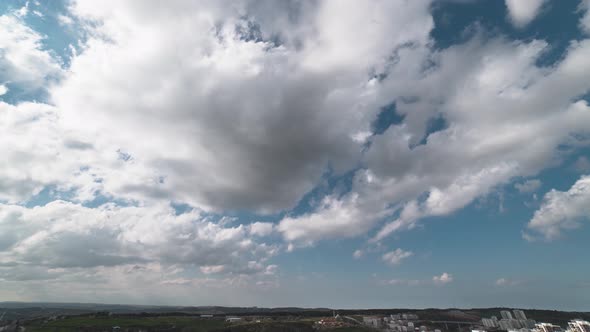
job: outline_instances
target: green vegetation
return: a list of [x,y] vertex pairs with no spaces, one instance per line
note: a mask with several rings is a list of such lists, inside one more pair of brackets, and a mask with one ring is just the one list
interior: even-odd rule
[[[35,320],[25,323],[26,332],[71,332],[78,331],[93,332],[112,331],[113,326],[119,326],[121,332],[129,331],[140,331],[197,332],[314,332],[313,324],[315,320],[311,319],[293,320],[267,320],[260,322],[244,322],[232,324],[226,323],[222,317],[207,319],[191,316],[152,316],[130,315],[103,316],[83,315],[48,321],[40,320]],[[375,330],[363,327],[347,327],[321,331],[354,332],[374,332]]]
[[82,330],[91,331],[110,331],[114,326],[118,326],[123,330],[130,328],[136,329],[155,330],[163,330],[170,329],[186,331],[200,332],[210,331],[216,329],[222,328],[227,324],[221,319],[201,319],[196,317],[184,316],[168,316],[152,317],[130,316],[101,317],[83,316],[78,317],[70,317],[44,323],[41,319],[25,324],[26,332],[69,332]]

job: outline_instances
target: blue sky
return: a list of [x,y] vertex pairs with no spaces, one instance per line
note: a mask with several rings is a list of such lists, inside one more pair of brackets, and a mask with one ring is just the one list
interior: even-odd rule
[[587,263],[590,209],[590,77],[590,3],[586,1],[377,1],[369,3],[330,1],[173,2],[164,7],[157,1],[8,1],[0,4],[0,145],[6,160],[0,164],[0,299],[23,301],[63,301],[148,304],[294,306],[348,308],[395,307],[473,307],[500,306],[588,310],[590,267]]

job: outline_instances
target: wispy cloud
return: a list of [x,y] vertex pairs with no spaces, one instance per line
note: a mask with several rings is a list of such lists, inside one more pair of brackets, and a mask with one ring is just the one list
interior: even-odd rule
[[404,260],[412,256],[413,252],[409,251],[405,251],[400,248],[398,248],[394,250],[386,253],[382,255],[382,260],[388,264],[392,266],[398,265]]

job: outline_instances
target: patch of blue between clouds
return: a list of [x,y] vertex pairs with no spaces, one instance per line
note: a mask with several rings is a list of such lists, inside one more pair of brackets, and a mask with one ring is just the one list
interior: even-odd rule
[[[38,193],[25,202],[23,205],[28,208],[32,208],[40,206],[44,206],[56,200],[60,200],[72,202],[76,202],[76,190],[74,189],[64,190],[55,185],[47,185]],[[120,207],[137,206],[136,202],[121,199],[117,199],[98,191],[92,200],[81,202],[81,205],[87,208],[95,208],[108,203],[112,203]]]
[[469,1],[463,2],[443,1],[435,2],[432,8],[432,12],[435,24],[435,28],[430,33],[435,42],[435,48],[442,49],[458,44],[464,43],[477,33],[483,31],[487,31],[488,37],[503,36],[511,40],[529,41],[535,39],[545,40],[550,46],[537,61],[537,66],[550,66],[562,59],[564,53],[573,41],[581,40],[584,36],[579,27],[579,21],[584,13],[579,9],[580,1],[576,0],[547,1],[535,19],[526,26],[518,28],[511,24],[504,1]]
[[374,135],[380,135],[384,133],[389,127],[393,125],[397,125],[402,123],[406,115],[400,115],[396,110],[396,106],[395,101],[391,103],[382,107],[376,119],[372,124],[372,131]]
[[[377,117],[371,126],[373,135],[381,135],[392,126],[402,124],[406,115],[397,112],[396,103],[394,102],[382,107]],[[430,118],[427,122],[426,130],[424,135],[417,145],[425,145],[427,142],[428,136],[436,132],[446,129],[449,125],[442,114],[438,114],[436,117]],[[411,103],[417,101],[413,98],[407,97],[405,98],[401,97],[399,101],[406,103]],[[368,149],[370,146],[370,141],[366,143]],[[415,146],[410,147],[414,148]]]
[[418,144],[419,145],[423,145],[427,144],[427,140],[430,135],[437,132],[442,131],[448,128],[448,122],[447,122],[442,114],[439,114],[438,116],[431,118],[427,121],[427,126],[426,131],[424,136]]
[[44,187],[41,191],[29,199],[24,205],[25,207],[30,208],[40,206],[44,206],[47,204],[56,200],[62,200],[69,201],[73,199],[75,195],[75,190],[64,191],[60,190],[56,185],[49,185]]

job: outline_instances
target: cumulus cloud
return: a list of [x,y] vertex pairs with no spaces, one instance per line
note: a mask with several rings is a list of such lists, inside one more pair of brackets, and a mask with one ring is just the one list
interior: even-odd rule
[[[56,78],[61,74],[61,67],[58,60],[42,46],[43,35],[27,26],[18,15],[5,14],[0,16],[0,42],[2,53],[0,60],[0,70],[2,77],[0,80],[0,84],[12,86],[16,86],[26,92],[32,93],[47,88],[47,83]],[[24,8],[26,16],[26,5]]]
[[542,182],[538,179],[532,179],[521,183],[517,183],[513,186],[521,193],[530,193],[535,192],[539,189],[542,184]]
[[71,154],[65,144],[65,139],[75,141],[79,137],[62,130],[58,122],[58,113],[55,108],[45,104],[31,103],[22,103],[16,106],[0,102],[0,130],[4,133],[0,138],[0,148],[4,151],[3,158],[4,162],[0,164],[0,200],[14,203],[23,202],[37,194],[48,185],[73,184],[85,177],[80,170],[86,161],[91,161],[92,157],[88,158],[90,153]]
[[[112,6],[104,2],[76,1],[72,9],[77,16],[102,24],[91,26],[96,36],[107,36],[108,40],[90,38],[84,52],[74,58],[65,79],[51,91],[52,99],[74,128],[82,126],[90,132],[109,136],[138,162],[155,167],[154,175],[166,180],[151,184],[118,177],[116,182],[104,177],[103,188],[114,195],[134,199],[167,197],[212,210],[254,210],[263,214],[292,208],[299,198],[314,187],[328,168],[339,173],[354,167],[361,153],[362,143],[352,139],[356,133],[367,130],[378,109],[374,96],[375,84],[367,80],[367,72],[377,67],[383,67],[390,52],[400,45],[410,42],[426,42],[432,24],[427,1],[397,2],[381,1],[352,6],[330,1],[293,3],[294,8],[284,9],[278,4],[267,7],[246,3],[229,4],[223,3],[173,4],[164,13],[158,4],[131,2],[117,8],[118,15],[112,15]],[[391,33],[403,28],[404,34]],[[277,16],[269,19],[268,10]],[[267,17],[261,21],[252,21],[260,17]]]
[[[549,46],[542,40],[517,41],[477,34],[468,41],[442,49],[433,48],[431,1],[347,1],[237,2],[203,1],[198,3],[174,2],[164,7],[153,1],[102,2],[77,0],[57,19],[69,29],[84,29],[86,37],[65,69],[57,56],[43,48],[44,37],[14,15],[0,16],[2,87],[46,92],[51,103],[0,103],[0,216],[0,278],[13,282],[34,276],[51,280],[100,280],[107,287],[125,287],[124,275],[141,285],[160,284],[175,290],[183,286],[218,287],[222,282],[271,288],[278,268],[269,261],[283,246],[288,251],[326,239],[366,236],[373,246],[396,232],[416,228],[424,217],[447,216],[516,179],[531,178],[586,143],[590,127],[590,108],[580,97],[590,89],[590,41],[573,41],[559,62],[541,68],[537,62]],[[580,195],[552,191],[529,225],[529,229],[548,237],[575,226],[585,212],[577,202],[571,212],[559,214],[552,201],[578,201]],[[336,178],[344,173],[352,176],[351,188],[316,192],[310,209],[292,209],[328,176]],[[538,14],[543,1],[506,2],[516,25],[526,25]],[[225,221],[241,212],[279,216],[280,221],[233,225]],[[372,128],[384,105],[393,105],[401,120],[380,132]],[[399,249],[385,254],[381,259],[394,265],[413,254]],[[540,183],[530,180],[516,185],[517,190],[535,191]],[[446,272],[424,283],[449,283],[453,277]],[[172,209],[176,204],[188,207],[185,214]],[[357,258],[370,249],[353,252]],[[54,201],[37,207],[42,200]]]
[[433,276],[432,280],[433,280],[434,283],[438,285],[442,285],[447,284],[453,281],[453,276],[450,274],[445,272],[438,276]]
[[248,226],[250,234],[263,237],[272,234],[274,230],[274,224],[269,222],[254,222]]
[[[420,96],[418,101],[405,102],[403,98],[397,105],[397,111],[405,116],[403,123],[389,127],[385,132],[372,138],[370,149],[364,155],[365,168],[355,174],[351,192],[335,200],[331,198],[313,213],[296,218],[286,217],[278,227],[288,239],[309,237],[315,240],[335,234],[354,236],[371,229],[384,220],[390,219],[372,238],[371,242],[378,242],[395,232],[414,228],[422,217],[447,215],[490,193],[498,186],[511,182],[513,178],[534,176],[543,169],[555,163],[563,146],[573,150],[587,142],[585,133],[589,132],[590,109],[585,101],[571,101],[588,90],[590,82],[578,69],[590,66],[590,62],[584,55],[590,53],[590,44],[586,41],[572,44],[563,60],[550,68],[537,67],[536,60],[545,51],[546,43],[538,40],[525,43],[496,39],[483,44],[477,37],[468,43],[451,47],[435,54],[433,68],[424,75],[407,70],[420,64],[416,62],[424,51],[419,48],[403,50],[415,56],[403,57],[387,71],[388,75],[382,83],[390,94],[404,96]],[[429,134],[420,145],[428,118],[443,116],[448,125],[441,130]]]
[[204,274],[224,272],[240,274],[265,273],[267,266],[266,261],[277,253],[278,247],[255,241],[248,237],[244,226],[224,227],[210,221],[197,210],[177,216],[170,206],[136,207],[122,207],[112,204],[106,204],[96,208],[89,208],[73,203],[62,201],[54,201],[46,205],[30,208],[14,205],[0,204],[0,250],[0,266],[9,266],[16,264],[21,267],[34,266],[49,268],[91,268],[103,266],[156,263],[170,266],[176,264],[199,267]]
[[388,252],[382,255],[382,260],[389,265],[393,266],[398,265],[404,260],[412,256],[413,252],[409,251],[405,251],[400,248],[397,248],[396,250]]
[[283,234],[284,239],[291,242],[297,242],[303,245],[310,245],[321,239],[344,237],[353,237],[367,232],[375,221],[387,215],[391,210],[379,205],[374,210],[368,207],[361,207],[357,206],[358,195],[350,195],[345,199],[339,199],[333,196],[328,196],[323,199],[319,207],[316,211],[295,217],[285,217],[276,228]]
[[505,2],[507,7],[509,16],[512,23],[517,27],[521,27],[525,26],[533,20],[538,14],[545,0],[506,0]]
[[526,228],[534,233],[525,233],[525,238],[530,239],[534,239],[536,234],[540,235],[547,240],[553,240],[559,237],[564,230],[569,230],[577,228],[581,226],[581,222],[586,221],[590,218],[590,176],[583,176],[572,185],[568,191],[558,191],[554,189],[545,194],[541,207],[533,215]]

